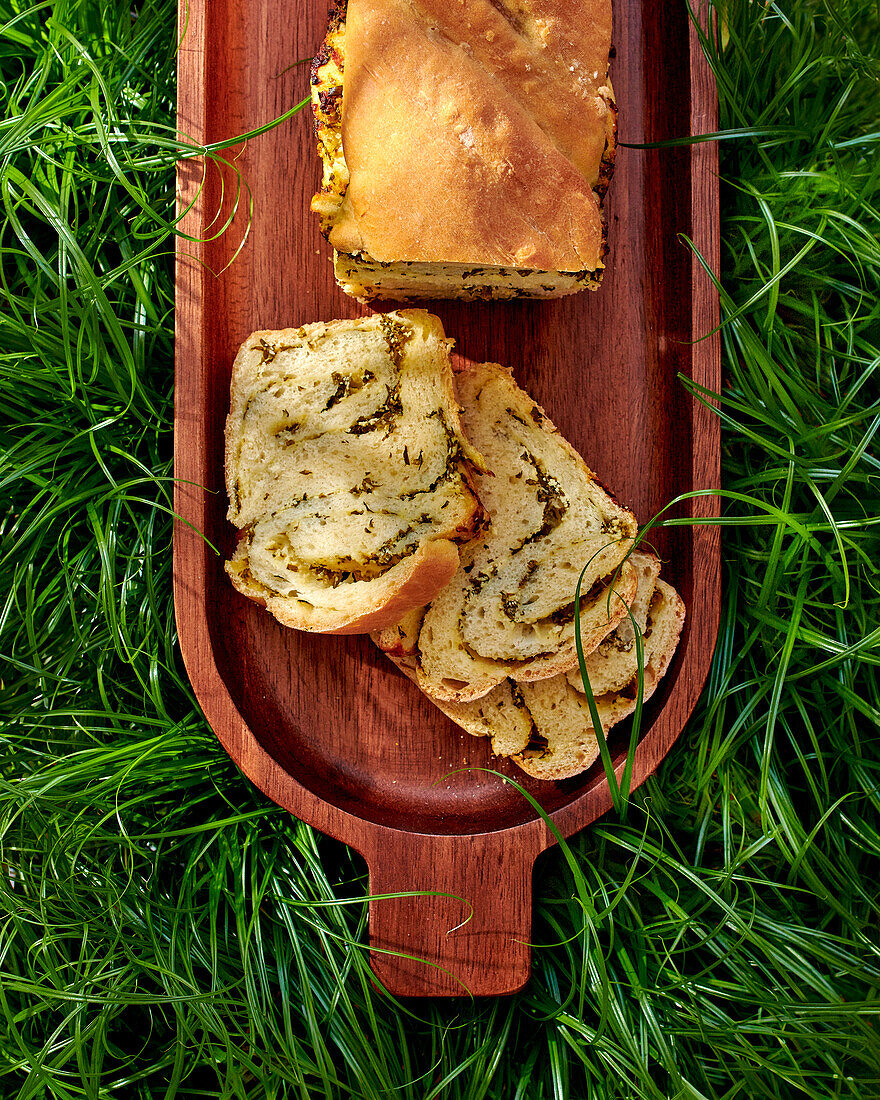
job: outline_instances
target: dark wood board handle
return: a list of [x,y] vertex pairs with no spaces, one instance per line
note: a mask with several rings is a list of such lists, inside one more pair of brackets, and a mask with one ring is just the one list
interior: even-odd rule
[[[530,977],[533,863],[537,852],[524,838],[510,832],[471,836],[435,836],[410,834],[392,850],[377,848],[368,855],[370,894],[369,925],[372,968],[385,987],[395,995],[476,996],[511,994],[522,988]],[[376,896],[407,891],[411,895],[392,899]]]

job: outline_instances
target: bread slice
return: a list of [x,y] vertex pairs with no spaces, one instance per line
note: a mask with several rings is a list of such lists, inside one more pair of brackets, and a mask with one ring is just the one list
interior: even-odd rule
[[[623,690],[632,680],[636,673],[636,644],[634,622],[642,634],[646,632],[649,608],[656,589],[661,565],[655,554],[638,550],[632,553],[628,560],[637,573],[637,585],[634,597],[629,604],[629,613],[623,617],[616,629],[603,639],[594,651],[585,655],[584,664],[592,692],[597,696]],[[579,667],[567,674],[572,686],[582,691],[581,671]]]
[[455,376],[464,433],[484,456],[489,470],[475,475],[475,489],[491,521],[483,532],[462,549],[460,569],[425,611],[374,636],[378,645],[415,677],[421,689],[434,699],[460,703],[483,696],[508,677],[523,683],[552,676],[577,666],[574,626],[574,595],[582,572],[581,632],[585,651],[591,651],[620,622],[635,594],[638,572],[624,561],[638,528],[633,515],[614,501],[572,447],[560,436],[543,411],[515,383],[509,371],[495,364],[484,364]]
[[337,280],[346,292],[361,298],[551,298],[598,286],[607,249],[601,202],[612,174],[617,112],[607,73],[611,31],[611,0],[416,0],[336,0],[326,38],[312,67],[312,99],[324,180],[312,203],[333,250]]
[[[652,553],[633,551],[627,561],[637,579],[623,616],[615,629],[611,630],[585,658],[591,689],[596,698],[626,688],[637,673],[634,620],[643,635],[646,629],[649,607],[655,591],[660,568],[659,559]],[[513,679],[508,679],[479,700],[467,703],[437,703],[441,710],[469,732],[477,736],[490,736],[493,740],[493,752],[499,755],[514,755],[523,751],[538,735],[522,691]],[[541,682],[550,689],[550,695],[566,694],[564,681],[579,693],[584,694],[580,666]]]
[[[599,755],[599,746],[579,669],[531,684],[518,684],[510,678],[482,699],[468,703],[433,702],[462,728],[473,735],[490,737],[494,754],[511,757],[523,771],[541,780],[559,780],[572,777],[587,769]],[[686,613],[682,600],[671,586],[640,571],[639,593],[633,607],[634,618],[644,608],[643,643],[643,700],[650,698],[667,669],[677,645]],[[608,638],[608,645],[590,657],[591,687],[603,735],[635,711],[638,686],[638,668],[635,645],[625,648],[635,638],[629,616]],[[617,683],[624,668],[620,653],[626,652],[629,675],[625,682],[601,692],[592,683]],[[646,583],[653,591],[645,602]]]
[[266,607],[285,626],[326,633],[359,633],[381,628],[435,597],[458,569],[459,543],[472,537],[481,525],[482,511],[470,487],[471,469],[483,460],[461,433],[445,335],[438,319],[419,309],[353,320],[311,324],[295,329],[253,333],[243,344],[234,362],[226,437],[226,477],[230,503],[228,517],[243,533],[226,568],[237,590]]

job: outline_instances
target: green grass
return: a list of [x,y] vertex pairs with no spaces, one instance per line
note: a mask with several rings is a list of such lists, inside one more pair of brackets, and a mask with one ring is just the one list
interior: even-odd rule
[[0,1095],[23,1098],[238,1097],[550,1100],[880,1097],[878,890],[880,875],[880,519],[880,309],[876,301],[880,263],[880,24],[876,0],[729,2],[722,43],[706,43],[720,85],[723,189],[723,417],[725,605],[711,679],[691,724],[659,773],[632,797],[625,819],[611,815],[538,863],[534,978],[522,995],[489,1003],[396,1003],[373,987],[365,959],[364,865],[344,848],[295,822],[252,790],[219,748],[193,700],[177,651],[170,600],[175,5],[70,0],[32,5],[0,0],[0,65],[5,122],[0,127],[0,362],[2,366],[0,613]]

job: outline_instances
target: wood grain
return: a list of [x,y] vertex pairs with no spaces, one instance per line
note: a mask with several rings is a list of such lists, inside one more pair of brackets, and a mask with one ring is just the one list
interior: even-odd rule
[[[353,846],[367,859],[372,894],[422,890],[421,895],[370,903],[372,962],[378,977],[397,994],[497,994],[517,990],[528,978],[532,864],[552,841],[551,832],[504,774],[531,791],[566,836],[611,808],[609,788],[600,767],[558,784],[531,780],[440,715],[366,639],[315,636],[288,631],[233,590],[221,568],[235,535],[225,516],[221,439],[232,359],[250,331],[360,315],[367,310],[336,289],[326,246],[307,207],[320,178],[309,114],[304,110],[269,132],[223,152],[225,162],[184,160],[177,175],[184,230],[177,251],[174,586],[178,629],[186,667],[207,718],[233,759],[262,791],[303,820]],[[719,387],[719,341],[703,337],[718,324],[718,305],[711,282],[682,241],[689,237],[715,271],[718,264],[717,153],[710,143],[688,148],[620,151],[607,206],[611,252],[602,290],[552,302],[434,304],[463,361],[506,363],[614,492],[643,521],[679,494],[718,486],[719,434],[717,416],[690,398],[675,376],[681,372],[711,390]],[[315,3],[291,9],[272,0],[181,0],[178,129],[195,143],[222,142],[271,121],[308,95],[308,68],[293,62],[313,56],[324,31],[325,10]],[[624,142],[641,143],[715,129],[714,88],[684,6],[634,2],[616,7],[614,76]],[[687,601],[688,619],[672,668],[647,708],[633,769],[634,785],[653,772],[678,736],[700,693],[715,644],[720,601],[718,528],[698,526],[663,529],[655,539],[667,576]],[[676,515],[706,517],[717,512],[717,498],[703,495],[676,507]],[[616,767],[623,768],[624,728],[611,738]]]

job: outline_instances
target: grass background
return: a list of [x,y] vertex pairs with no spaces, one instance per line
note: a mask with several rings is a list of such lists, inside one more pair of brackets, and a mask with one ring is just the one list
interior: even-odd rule
[[725,606],[712,675],[695,717],[659,773],[632,797],[625,820],[614,814],[573,839],[571,866],[557,850],[538,863],[535,942],[535,975],[522,995],[489,1003],[395,1002],[373,988],[365,957],[365,869],[345,848],[295,822],[252,790],[219,748],[193,700],[176,648],[171,602],[171,485],[175,4],[166,1],[0,0],[0,295],[0,524],[0,864],[0,1095],[20,1098],[237,1097],[561,1100],[588,1098],[880,1097],[878,890],[880,843],[878,651],[880,464],[871,449],[880,420],[880,90],[880,22],[876,0],[729,0],[720,35],[705,44],[719,83],[723,192],[723,417]]

